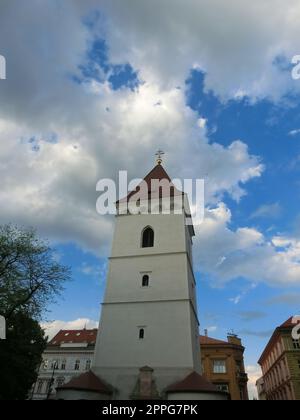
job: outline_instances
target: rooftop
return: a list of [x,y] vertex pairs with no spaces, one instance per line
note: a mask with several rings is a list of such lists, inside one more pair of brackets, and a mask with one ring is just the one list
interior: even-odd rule
[[200,335],[199,337],[200,341],[200,345],[214,345],[218,344],[223,345],[231,345],[226,341],[216,339],[206,336]]
[[[149,193],[152,193],[152,197],[167,197],[171,197],[184,194],[180,191],[179,191],[171,181],[169,176],[161,164],[157,164],[144,178],[143,181],[146,182],[147,188],[147,193],[144,197],[143,194],[139,194],[140,198],[145,200],[149,198]],[[120,203],[128,201],[134,194],[138,193],[141,187],[142,183],[141,182],[138,186],[125,197],[116,202]],[[166,189],[161,188],[158,190],[154,190],[155,184],[153,181],[161,181],[166,180]]]
[[166,392],[170,393],[171,392],[211,392],[216,393],[220,392],[216,387],[216,386],[209,382],[202,376],[194,371],[187,376],[182,380],[171,385],[167,387]]
[[73,378],[67,383],[56,389],[75,390],[80,390],[96,392],[106,394],[112,394],[112,388],[101,380],[98,376],[97,376],[91,371],[87,371],[89,372],[84,373],[77,377]]
[[54,346],[59,346],[63,344],[69,343],[78,344],[84,343],[91,344],[95,344],[97,336],[97,329],[82,329],[78,330],[60,330],[50,341],[47,345]]
[[262,364],[265,358],[267,357],[273,346],[276,342],[281,333],[285,331],[289,331],[296,325],[293,321],[293,317],[289,317],[285,322],[278,326],[277,327],[274,331],[265,348],[262,353],[260,358],[258,362],[260,364]]

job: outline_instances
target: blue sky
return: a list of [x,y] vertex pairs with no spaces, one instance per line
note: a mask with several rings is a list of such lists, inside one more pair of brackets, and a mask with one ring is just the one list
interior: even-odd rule
[[[41,236],[49,238],[56,250],[56,258],[72,267],[73,279],[57,302],[50,306],[47,318],[51,332],[60,327],[96,325],[104,292],[108,257],[112,238],[113,218],[96,214],[96,182],[102,178],[117,178],[118,170],[127,169],[130,178],[142,177],[153,167],[155,151],[160,147],[165,151],[164,166],[171,177],[205,178],[206,194],[206,217],[202,226],[197,227],[194,248],[194,260],[197,280],[198,306],[202,332],[207,327],[213,337],[224,339],[229,331],[239,333],[246,347],[246,363],[253,383],[259,374],[256,363],[273,329],[300,310],[300,101],[300,80],[292,80],[292,56],[299,54],[300,16],[293,0],[278,4],[271,17],[268,2],[253,1],[245,6],[238,1],[190,0],[186,7],[178,0],[166,1],[138,2],[98,0],[54,2],[45,1],[43,7],[35,0],[31,0],[24,6],[14,0],[0,5],[0,52],[7,60],[7,80],[0,80],[0,173],[2,181],[0,223],[10,222],[35,227]],[[278,32],[278,21],[284,30]]]

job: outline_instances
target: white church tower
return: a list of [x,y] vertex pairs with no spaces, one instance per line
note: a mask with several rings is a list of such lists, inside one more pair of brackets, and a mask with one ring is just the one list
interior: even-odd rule
[[[197,315],[196,286],[192,261],[192,239],[195,233],[192,224],[188,222],[189,214],[186,194],[176,189],[162,166],[161,153],[159,153],[157,164],[144,179],[145,183],[150,191],[145,194],[141,194],[138,201],[139,211],[135,215],[126,210],[128,202],[139,189],[139,187],[117,203],[117,212],[105,294],[92,369],[93,378],[88,379],[93,382],[96,376],[101,382],[99,388],[103,387],[112,399],[211,399],[218,399],[222,397],[212,385],[201,378],[199,335],[199,323]],[[182,207],[179,215],[172,211],[166,214],[161,211],[166,202],[171,202],[171,210],[177,197]],[[166,181],[170,188],[153,190],[153,179],[162,182]],[[145,214],[144,210],[152,205],[152,214]]]

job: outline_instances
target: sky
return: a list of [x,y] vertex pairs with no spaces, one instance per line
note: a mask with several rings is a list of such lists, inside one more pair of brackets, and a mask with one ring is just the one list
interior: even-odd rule
[[202,333],[206,327],[212,337],[224,339],[229,331],[240,335],[246,348],[245,356],[252,396],[254,382],[260,374],[257,361],[274,328],[300,311],[300,102],[300,80],[292,79],[292,58],[300,53],[300,8],[297,0],[252,0],[169,0],[148,2],[135,0],[67,0],[63,2],[52,0],[2,0],[0,7],[0,55],[6,59],[6,80],[0,80],[0,222],[35,227],[39,235],[50,240],[58,260],[72,267],[73,280],[67,284],[63,296],[50,306],[44,321],[50,334],[63,327],[97,326],[103,296],[114,221],[113,216],[99,216],[96,211],[96,182],[103,178],[117,179],[118,170],[128,170],[129,178],[142,178],[154,165],[154,154],[159,147],[165,151],[164,166],[171,178],[203,178],[205,182],[205,220],[196,229],[193,254],[197,283],[198,307]]

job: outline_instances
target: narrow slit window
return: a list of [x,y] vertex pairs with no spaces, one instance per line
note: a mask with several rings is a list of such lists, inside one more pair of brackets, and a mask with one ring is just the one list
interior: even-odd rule
[[144,276],[143,274],[142,281],[142,287],[148,287],[149,285],[149,275],[145,274]]
[[144,339],[145,333],[145,332],[144,328],[140,328],[139,331],[139,339]]

